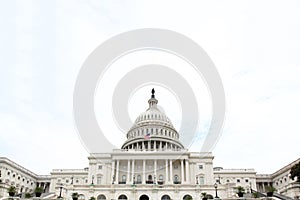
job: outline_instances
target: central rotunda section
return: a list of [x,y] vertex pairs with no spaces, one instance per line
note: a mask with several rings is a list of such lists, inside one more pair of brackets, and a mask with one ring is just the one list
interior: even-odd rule
[[149,105],[149,108],[138,116],[133,125],[130,129],[127,134],[127,139],[121,148],[125,150],[150,151],[179,151],[185,148],[180,142],[179,139],[179,135],[172,124],[169,118],[157,107],[158,101],[155,97],[155,91],[153,88],[151,97],[148,101]]

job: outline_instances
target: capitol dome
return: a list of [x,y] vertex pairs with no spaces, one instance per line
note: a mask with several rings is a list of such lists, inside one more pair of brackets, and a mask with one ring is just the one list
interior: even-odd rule
[[179,135],[173,126],[171,120],[167,117],[165,113],[160,110],[157,106],[158,101],[155,97],[155,92],[153,88],[151,97],[148,101],[149,107],[146,111],[140,114],[136,119],[133,125],[130,129],[127,134],[127,141],[123,144],[122,149],[131,150],[129,149],[138,150],[157,151],[172,150],[176,151],[180,150],[184,148],[179,139]]

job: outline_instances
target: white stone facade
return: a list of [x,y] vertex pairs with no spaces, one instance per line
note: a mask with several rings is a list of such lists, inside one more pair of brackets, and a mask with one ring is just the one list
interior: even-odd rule
[[44,190],[44,192],[49,192],[50,180],[50,176],[44,176],[38,175],[21,166],[14,162],[4,157],[0,157],[0,197],[7,196],[7,189],[11,186],[15,186],[17,190],[18,193],[32,193],[36,187],[42,187]]
[[[218,167],[213,168],[213,155],[209,152],[190,152],[180,143],[180,134],[176,131],[168,117],[157,108],[157,100],[152,90],[152,95],[148,102],[150,106],[145,112],[138,116],[135,122],[127,134],[127,139],[120,149],[115,149],[110,152],[104,153],[94,153],[89,156],[89,166],[84,169],[56,169],[52,171],[50,176],[39,176],[20,166],[6,158],[0,158],[0,181],[0,197],[7,196],[7,188],[11,185],[17,186],[19,193],[32,192],[35,187],[39,186],[43,187],[45,193],[53,193],[55,199],[61,192],[63,199],[71,199],[72,193],[76,192],[80,194],[79,200],[87,200],[94,196],[97,200],[103,199],[158,200],[174,199],[172,200],[193,199],[201,199],[201,193],[204,192],[216,197],[216,191],[222,199],[236,198],[236,186],[243,186],[247,192],[261,189],[261,185],[257,185],[257,180],[264,181],[268,181],[276,184],[288,178],[290,168],[288,167],[272,175],[265,176],[257,175],[254,169],[225,169]],[[278,185],[277,189],[287,195],[291,194],[285,185]],[[291,180],[287,180],[288,188]]]

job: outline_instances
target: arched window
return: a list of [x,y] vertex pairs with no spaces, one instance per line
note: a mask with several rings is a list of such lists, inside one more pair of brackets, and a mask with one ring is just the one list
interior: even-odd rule
[[83,194],[79,194],[78,199],[79,200],[85,200],[85,196]]
[[106,200],[106,196],[102,194],[100,194],[97,198],[97,200]]
[[161,200],[171,200],[170,196],[168,195],[163,195],[161,198]]
[[193,199],[191,195],[185,195],[183,198],[183,200],[192,200]]
[[152,181],[152,175],[148,175],[148,180],[151,181]]
[[126,195],[120,195],[118,198],[118,200],[127,200],[128,199]]
[[144,195],[140,196],[139,200],[149,200],[149,197],[147,195]]

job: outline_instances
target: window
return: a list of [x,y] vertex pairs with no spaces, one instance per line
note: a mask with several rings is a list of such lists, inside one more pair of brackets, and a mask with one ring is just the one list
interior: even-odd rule
[[122,182],[126,182],[126,175],[123,175],[122,178]]
[[202,170],[203,169],[203,165],[199,165],[199,169]]
[[229,181],[231,180],[227,179],[227,183],[231,182]]
[[163,195],[161,198],[161,200],[171,200],[170,196],[168,195]]
[[141,175],[138,175],[137,178],[137,183],[141,183]]
[[106,199],[105,195],[102,194],[98,196],[97,199],[98,200],[106,200]]
[[245,179],[245,182],[248,183],[250,181],[247,179]]
[[163,180],[163,175],[159,175],[159,180]]
[[175,175],[174,177],[174,181],[177,182],[178,182],[179,177],[177,176],[179,175]]
[[174,165],[174,169],[178,169],[178,165]]
[[7,172],[7,175],[10,175],[10,172]]
[[100,170],[102,170],[102,165],[99,165],[98,168]]
[[204,185],[204,178],[205,177],[201,176],[200,175],[199,180],[200,185]]
[[237,183],[240,183],[240,179],[237,179]]
[[62,182],[61,181],[61,179],[58,179],[58,183]]
[[15,176],[15,174],[13,174],[13,179]]
[[79,183],[79,180],[77,178],[76,183]]
[[84,200],[85,198],[86,197],[82,194],[81,193],[78,197],[79,200]]
[[70,180],[66,179],[66,183],[69,183],[69,181]]
[[192,196],[189,195],[185,195],[183,198],[183,200],[192,200],[193,199]]
[[97,184],[101,184],[102,177],[101,176],[97,176]]
[[120,195],[118,198],[118,200],[127,200],[128,199],[126,195]]

